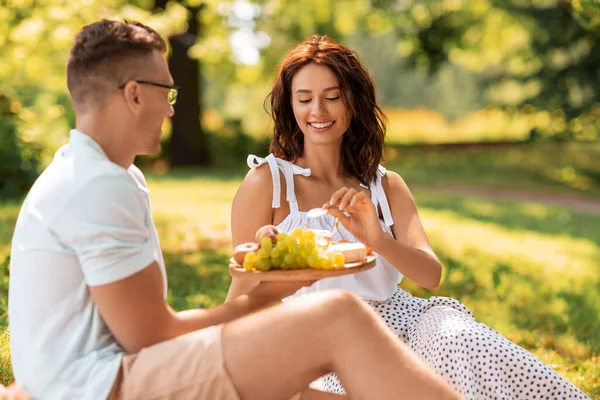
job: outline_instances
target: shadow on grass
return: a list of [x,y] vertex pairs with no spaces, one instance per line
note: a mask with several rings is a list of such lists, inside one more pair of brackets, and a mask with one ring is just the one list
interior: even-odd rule
[[520,188],[530,190],[539,190],[577,194],[600,195],[600,165],[596,161],[600,155],[600,143],[548,143],[527,143],[502,146],[486,146],[485,144],[473,146],[423,146],[419,147],[401,146],[390,146],[391,156],[388,167],[401,175],[411,184],[418,182],[426,184],[448,183],[475,184],[479,186]]
[[169,284],[168,301],[174,309],[179,310],[194,308],[209,308],[222,303],[225,299],[231,279],[228,272],[229,246],[227,250],[221,249],[202,248],[196,251],[166,252],[164,254]]
[[493,223],[508,229],[522,231],[533,231],[544,234],[559,235],[565,235],[590,240],[595,243],[600,243],[600,230],[596,227],[600,226],[600,215],[579,213],[564,209],[552,207],[543,207],[540,212],[535,211],[536,205],[498,200],[488,201],[484,199],[473,199],[466,197],[428,192],[424,192],[415,196],[419,208],[454,212],[460,215],[477,221]]
[[600,303],[597,299],[593,299],[592,294],[596,293],[600,293],[600,281],[595,284],[590,283],[576,291],[562,291],[557,295],[567,303],[566,322],[571,334],[578,338],[579,341],[587,345],[594,353],[600,353]]

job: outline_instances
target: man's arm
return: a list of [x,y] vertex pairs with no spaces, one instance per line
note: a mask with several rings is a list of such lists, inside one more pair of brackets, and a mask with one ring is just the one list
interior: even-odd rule
[[292,294],[306,283],[263,283],[250,293],[239,297],[225,304],[209,309],[195,309],[176,312],[163,300],[163,282],[158,263],[154,262],[137,273],[119,281],[99,286],[89,286],[91,295],[109,329],[119,342],[128,352],[133,353],[141,349],[192,331],[227,322],[256,311],[284,297]]

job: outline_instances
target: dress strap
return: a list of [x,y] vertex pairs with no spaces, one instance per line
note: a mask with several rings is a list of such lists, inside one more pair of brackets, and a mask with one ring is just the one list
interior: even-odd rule
[[249,167],[254,169],[263,164],[268,163],[271,172],[273,184],[273,193],[272,208],[280,208],[280,199],[281,187],[279,171],[280,169],[283,174],[286,182],[286,200],[288,201],[290,208],[290,212],[294,213],[298,212],[298,206],[294,188],[294,175],[310,176],[311,172],[310,168],[302,168],[288,161],[275,157],[270,153],[267,157],[263,158],[253,155],[249,155],[247,159],[247,163]]
[[378,204],[381,209],[385,225],[389,227],[393,225],[394,223],[393,219],[389,205],[385,192],[382,185],[382,177],[386,175],[387,171],[383,166],[379,165],[375,181],[371,183],[370,187],[371,191],[371,199],[377,209]]

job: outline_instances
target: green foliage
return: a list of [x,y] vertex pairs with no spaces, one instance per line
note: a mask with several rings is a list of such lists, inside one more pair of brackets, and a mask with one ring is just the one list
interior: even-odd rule
[[573,13],[575,17],[586,29],[594,31],[598,34],[600,31],[600,3],[596,0],[572,0],[570,3]]
[[[496,105],[520,108],[526,106],[522,112],[549,111],[553,123],[545,129],[534,128],[534,134],[558,139],[597,140],[600,132],[600,127],[587,123],[599,114],[600,81],[597,74],[597,61],[600,57],[600,36],[590,27],[597,23],[598,4],[592,1],[574,1],[570,3],[558,0],[525,2],[517,0],[487,0],[467,1],[432,0],[425,2],[411,2],[399,12],[389,13],[399,40],[399,49],[414,67],[423,68],[434,73],[447,63],[459,65],[481,75],[488,101]],[[582,24],[584,17],[589,21]]]
[[39,161],[39,152],[33,145],[23,142],[19,135],[16,118],[10,110],[7,100],[0,95],[0,132],[3,132],[0,136],[0,201],[8,199],[14,199],[22,197],[38,175]]
[[[74,114],[66,86],[66,61],[75,35],[84,25],[103,18],[114,19],[132,19],[144,22],[156,29],[165,36],[182,31],[185,26],[186,9],[176,3],[170,3],[164,12],[155,14],[148,12],[153,2],[145,1],[129,2],[125,0],[89,1],[82,7],[80,3],[63,0],[34,1],[30,0],[9,0],[0,4],[0,46],[2,50],[2,62],[0,66],[0,95],[7,98],[19,121],[19,131],[26,142],[33,144],[42,151],[42,163],[49,162],[55,150],[67,140],[68,133],[74,122]],[[0,118],[4,120],[7,116],[3,114]]]
[[261,139],[257,140],[243,131],[242,126],[242,121],[236,119],[226,120],[222,129],[217,132],[212,132],[209,134],[211,149],[213,153],[217,156],[216,165],[234,167],[241,165],[245,165],[245,160],[249,154],[264,155],[268,154],[270,139],[267,135]]

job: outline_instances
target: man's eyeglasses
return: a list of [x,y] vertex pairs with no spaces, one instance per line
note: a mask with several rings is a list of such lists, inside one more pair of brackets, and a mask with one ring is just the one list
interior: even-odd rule
[[[146,84],[169,89],[167,95],[168,100],[169,104],[173,105],[177,102],[178,93],[181,88],[178,86],[172,86],[154,82],[142,80],[133,80],[139,84]],[[123,89],[125,87],[126,83],[119,86],[119,89]]]

